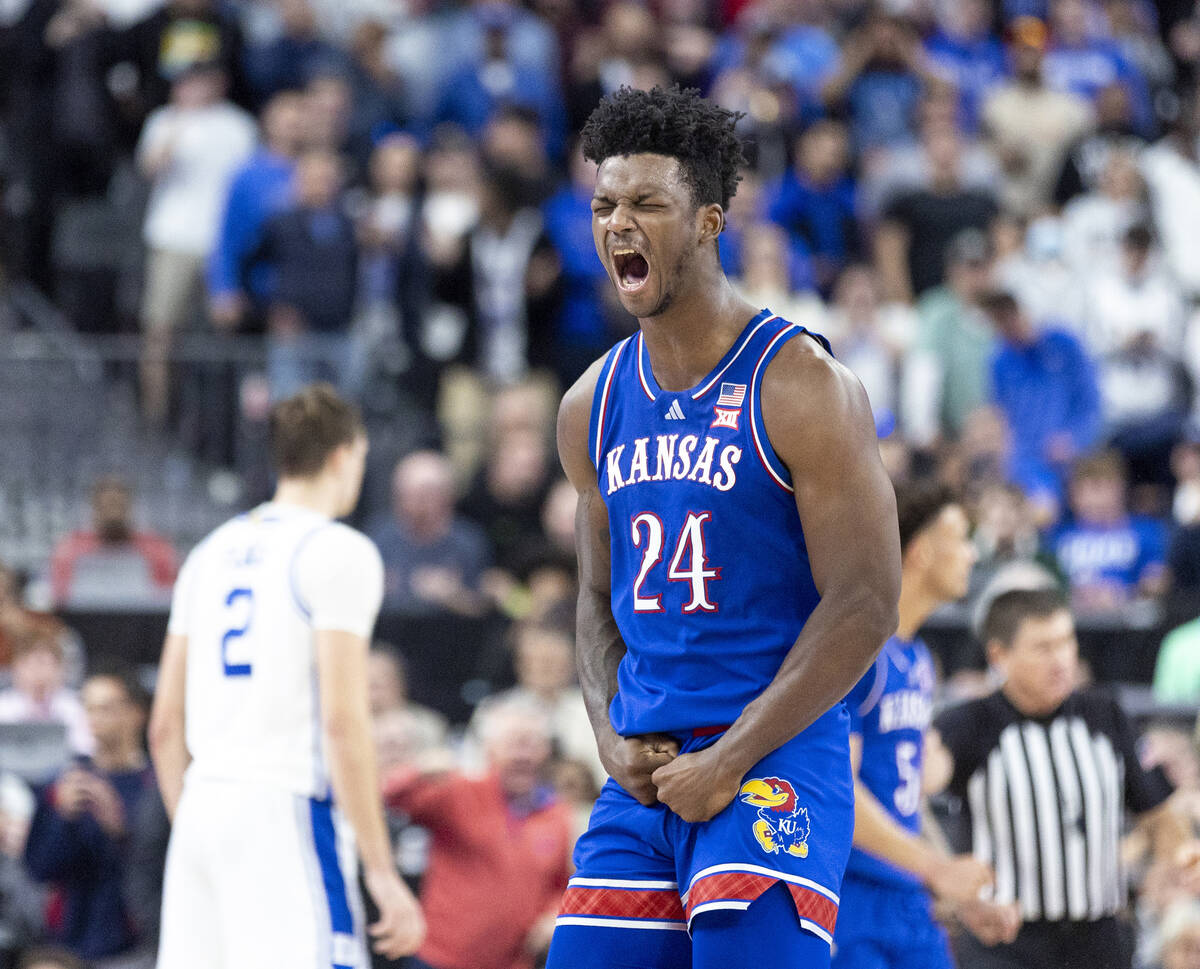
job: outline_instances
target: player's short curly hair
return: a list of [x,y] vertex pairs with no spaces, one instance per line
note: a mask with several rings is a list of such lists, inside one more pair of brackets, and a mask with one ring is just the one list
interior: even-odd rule
[[674,85],[669,88],[655,87],[648,92],[624,87],[604,99],[590,116],[581,133],[584,157],[599,163],[610,157],[643,153],[659,154],[677,159],[689,183],[696,207],[717,202],[727,209],[740,180],[739,169],[746,161],[734,127],[742,113],[725,109],[701,97],[699,91]]

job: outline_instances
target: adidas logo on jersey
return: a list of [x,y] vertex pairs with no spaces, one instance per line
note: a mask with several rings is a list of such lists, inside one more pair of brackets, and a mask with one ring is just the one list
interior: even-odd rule
[[672,402],[670,407],[665,415],[665,419],[672,420],[681,420],[686,418],[682,411],[679,401],[677,399]]

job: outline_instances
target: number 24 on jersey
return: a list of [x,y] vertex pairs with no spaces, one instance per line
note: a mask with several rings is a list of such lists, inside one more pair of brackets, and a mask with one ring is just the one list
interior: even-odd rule
[[[712,517],[710,512],[688,512],[678,537],[667,570],[667,580],[690,583],[690,598],[681,610],[686,614],[718,611],[718,606],[710,597],[708,582],[720,579],[721,568],[710,566],[705,546],[704,526]],[[633,516],[631,522],[633,546],[643,552],[633,591],[633,609],[635,613],[663,613],[662,593],[649,593],[644,590],[647,585],[653,588],[657,576],[651,574],[662,560],[666,539],[664,524],[656,514],[646,511]]]

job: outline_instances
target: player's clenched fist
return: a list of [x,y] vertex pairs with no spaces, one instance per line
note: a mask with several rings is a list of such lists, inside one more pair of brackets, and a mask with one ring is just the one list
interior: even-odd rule
[[376,952],[390,959],[395,959],[414,953],[424,941],[426,926],[424,918],[416,899],[394,871],[368,871],[364,878],[366,886],[379,910],[379,919],[367,928],[374,941],[372,946]]
[[644,806],[653,806],[659,802],[658,793],[651,779],[656,770],[669,763],[679,755],[679,744],[675,738],[665,734],[650,734],[627,738],[612,733],[608,739],[600,743],[599,750],[602,763],[608,773],[619,785]]
[[715,746],[699,751],[682,755],[655,771],[652,777],[659,800],[685,821],[695,823],[709,820],[729,805],[737,794],[742,780],[741,774],[732,772],[727,764],[723,764]]

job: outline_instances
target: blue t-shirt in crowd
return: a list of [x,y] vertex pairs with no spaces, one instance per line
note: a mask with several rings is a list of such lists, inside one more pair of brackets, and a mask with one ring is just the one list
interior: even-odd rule
[[817,186],[790,170],[765,190],[764,208],[769,219],[782,227],[788,232],[794,259],[820,257],[838,269],[846,265],[857,250],[857,224],[855,220],[855,183],[847,175],[828,186]]
[[558,338],[571,344],[595,348],[597,356],[612,343],[602,302],[605,288],[611,285],[604,265],[596,256],[592,232],[591,189],[569,184],[562,188],[543,205],[544,231],[558,253],[561,264],[564,293],[557,329]]
[[971,39],[953,37],[939,30],[927,40],[925,46],[930,63],[934,71],[952,82],[959,95],[959,122],[965,131],[974,132],[978,126],[980,106],[986,94],[1008,75],[1008,63],[1006,53],[1000,41],[992,35]]
[[1134,124],[1140,132],[1147,133],[1153,128],[1153,111],[1147,84],[1138,67],[1129,61],[1116,43],[1102,39],[1092,39],[1078,46],[1055,45],[1047,52],[1043,67],[1043,73],[1047,86],[1059,90],[1071,91],[1093,102],[1102,89],[1114,83],[1122,83],[1130,98]]
[[911,144],[915,139],[916,109],[922,92],[922,82],[914,73],[868,68],[852,85],[848,94],[852,132],[855,149],[860,152],[873,149],[897,147]]
[[1129,516],[1114,524],[1100,525],[1077,520],[1066,522],[1051,535],[1050,544],[1060,567],[1074,588],[1103,584],[1115,585],[1132,595],[1142,577],[1164,568],[1167,538],[1165,525],[1157,519],[1140,516]]

